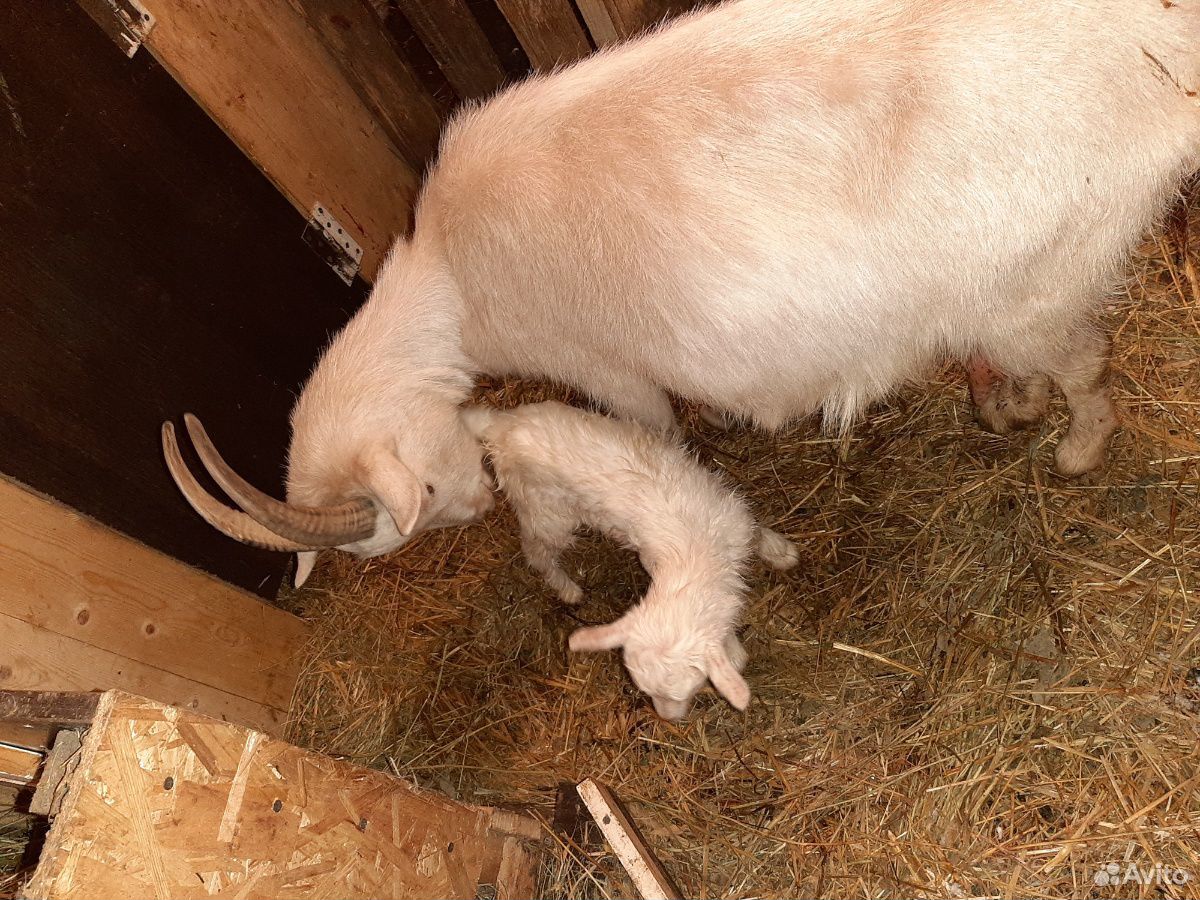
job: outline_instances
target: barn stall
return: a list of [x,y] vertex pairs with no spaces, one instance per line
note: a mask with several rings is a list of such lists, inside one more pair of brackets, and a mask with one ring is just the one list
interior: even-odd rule
[[[520,77],[583,57],[691,4],[632,0],[335,0],[209,4],[161,0],[80,0],[46,7],[0,3],[3,189],[3,427],[0,431],[0,635],[7,815],[2,834],[14,889],[32,896],[98,896],[136,874],[148,895],[332,896],[352,883],[369,895],[631,896],[625,856],[575,808],[573,784],[593,777],[614,788],[664,870],[686,896],[1189,896],[1200,873],[1200,664],[1195,593],[1200,445],[1200,328],[1187,203],[1144,242],[1107,309],[1124,423],[1104,472],[1068,482],[1048,465],[1064,416],[1015,437],[988,436],[973,422],[961,372],[949,367],[878,408],[842,438],[806,421],[778,434],[714,431],[684,408],[688,439],[708,465],[729,472],[763,520],[801,545],[802,565],[791,573],[754,575],[745,633],[756,700],[744,715],[707,696],[684,723],[663,723],[629,683],[615,654],[568,657],[565,637],[575,626],[612,620],[647,584],[636,557],[596,538],[571,553],[588,601],[566,611],[520,560],[516,523],[507,509],[471,528],[428,533],[394,556],[365,562],[327,553],[302,591],[283,585],[287,559],[225,540],[187,509],[160,462],[158,424],[189,408],[200,414],[239,471],[279,492],[290,402],[322,344],[361,301],[392,238],[406,232],[421,173],[453,108]],[[569,393],[549,385],[483,382],[479,396],[502,406]],[[443,820],[421,832],[375,837],[376,806],[398,822]],[[321,786],[296,797],[271,782],[318,772]],[[129,809],[94,802],[116,790]],[[213,846],[179,856],[203,834]],[[295,823],[317,821],[320,842]]]

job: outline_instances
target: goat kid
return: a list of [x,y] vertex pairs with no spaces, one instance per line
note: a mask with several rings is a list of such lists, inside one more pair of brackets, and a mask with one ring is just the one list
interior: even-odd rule
[[505,412],[470,406],[461,414],[468,429],[480,438],[490,455],[497,479],[520,520],[522,547],[527,560],[568,605],[580,603],[583,591],[560,566],[559,557],[573,542],[578,527],[586,525],[637,552],[652,581],[646,596],[615,623],[575,630],[568,645],[576,652],[623,648],[625,664],[635,684],[652,698],[657,714],[671,721],[685,716],[696,693],[709,681],[736,708],[745,709],[751,692],[741,673],[748,656],[733,632],[747,591],[740,573],[753,547],[772,569],[787,570],[799,561],[796,546],[769,528],[756,526],[744,502],[716,475],[701,466],[683,446],[636,423],[616,420],[550,401]]

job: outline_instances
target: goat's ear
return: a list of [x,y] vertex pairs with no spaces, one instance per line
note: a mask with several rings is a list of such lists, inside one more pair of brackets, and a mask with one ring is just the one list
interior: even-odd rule
[[751,700],[751,692],[748,684],[732,663],[723,647],[718,647],[709,650],[706,656],[707,674],[714,688],[733,706],[739,710],[745,710]]
[[574,651],[590,652],[615,649],[623,646],[628,634],[628,624],[624,616],[616,621],[607,625],[586,627],[575,630],[569,638],[569,650]]
[[297,562],[294,579],[294,584],[296,588],[302,587],[310,575],[314,567],[319,551],[312,550],[310,551],[300,551],[296,552]]
[[407,537],[412,533],[420,513],[426,493],[421,480],[389,449],[380,447],[363,455],[360,460],[361,478],[364,485],[387,511],[393,520],[400,535]]

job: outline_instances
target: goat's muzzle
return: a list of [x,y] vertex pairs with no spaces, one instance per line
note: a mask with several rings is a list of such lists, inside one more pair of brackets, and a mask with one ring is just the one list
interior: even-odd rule
[[182,459],[171,422],[164,422],[162,428],[163,452],[172,478],[192,508],[211,525],[226,535],[242,542],[267,549],[290,552],[342,546],[370,537],[375,531],[376,511],[371,499],[359,498],[335,506],[310,507],[282,502],[258,490],[243,479],[221,457],[198,419],[190,413],[184,417],[188,432],[204,467],[222,489],[241,509],[232,509],[210,495],[197,481]]

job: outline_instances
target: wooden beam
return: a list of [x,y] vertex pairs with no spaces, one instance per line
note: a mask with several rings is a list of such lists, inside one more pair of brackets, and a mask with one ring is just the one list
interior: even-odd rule
[[142,0],[157,21],[146,43],[151,52],[305,216],[320,201],[363,248],[362,271],[369,280],[396,236],[405,233],[419,181],[412,165],[398,155],[386,133],[302,14],[290,4],[272,0],[240,0],[236,3],[209,3],[190,0]]
[[88,727],[93,721],[100,695],[89,693],[6,689],[0,692],[0,721],[7,725],[23,728],[56,727]]
[[548,71],[556,67],[569,64],[588,55],[592,49],[586,34],[576,18],[570,0],[497,0],[497,4],[512,28],[534,68],[539,71]]
[[112,691],[102,699],[95,724],[86,736],[37,868],[24,893],[28,898],[76,898],[110,896],[205,898],[214,896],[315,898],[537,896],[530,840],[541,834],[537,823],[522,816],[458,803],[414,787],[396,777],[324,757],[248,730]]
[[682,895],[662,865],[657,859],[620,803],[608,788],[592,779],[586,779],[578,785],[578,793],[644,900],[682,900]]
[[[0,479],[0,651],[0,688],[28,690],[102,690],[118,686],[224,717],[278,731],[289,705],[299,665],[298,650],[307,638],[307,626],[299,619],[218,580],[149,549],[10,482]],[[0,718],[37,722],[28,715],[14,715],[0,707]]]
[[597,46],[604,46],[633,37],[664,20],[699,5],[695,0],[577,0],[580,11]]
[[345,79],[381,126],[395,148],[415,171],[422,171],[436,152],[441,126],[438,109],[412,69],[397,55],[383,30],[383,24],[365,0],[288,0],[294,10],[305,18],[336,63]]
[[609,0],[576,0],[578,8],[587,26],[593,41],[597,47],[605,47],[614,44],[624,36],[617,20],[614,19]]
[[485,35],[464,0],[392,0],[413,27],[447,79],[462,99],[477,99],[491,94],[505,82],[506,73]]
[[287,710],[265,705],[179,676],[165,670],[134,661],[102,648],[58,635],[5,615],[0,615],[0,674],[6,675],[0,686],[16,690],[93,692],[116,687],[153,697],[167,704],[201,712],[220,720],[240,723],[274,734],[283,733]]

